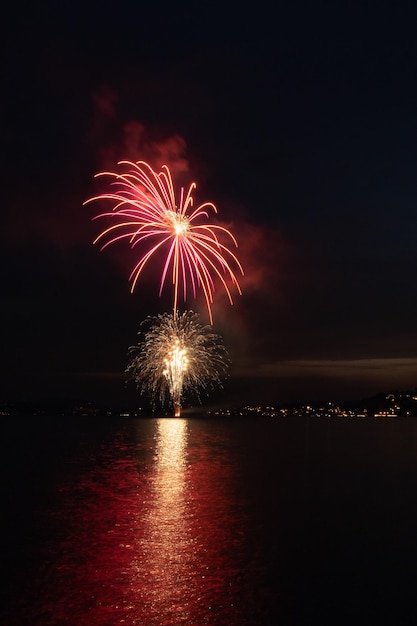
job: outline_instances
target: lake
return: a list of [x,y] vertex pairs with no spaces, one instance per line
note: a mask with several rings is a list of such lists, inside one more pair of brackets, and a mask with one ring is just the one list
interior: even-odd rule
[[148,419],[33,417],[3,417],[1,472],[2,526],[2,575],[0,623],[5,626],[108,626],[112,625],[163,626],[191,625],[246,626],[338,624],[417,624],[415,589],[417,578],[417,419],[265,418],[152,418]]

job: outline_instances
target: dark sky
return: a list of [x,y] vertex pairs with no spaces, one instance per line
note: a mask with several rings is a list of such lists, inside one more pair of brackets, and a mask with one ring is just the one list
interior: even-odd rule
[[[41,7],[13,9],[1,31],[5,47],[2,102],[3,190],[1,206],[2,338],[1,400],[55,397],[125,399],[124,373],[128,346],[136,342],[139,324],[147,315],[170,310],[170,297],[157,298],[158,280],[146,279],[131,296],[128,281],[132,258],[122,246],[102,253],[91,244],[99,226],[91,221],[95,209],[81,204],[97,190],[92,175],[104,168],[115,169],[118,159],[149,159],[157,168],[163,161],[183,169],[198,182],[196,200],[216,202],[220,220],[236,234],[246,275],[242,282],[243,294],[231,308],[220,293],[215,308],[215,327],[222,335],[234,364],[223,397],[255,401],[358,398],[389,389],[417,387],[417,175],[417,50],[414,2],[314,2],[197,4],[74,2],[43,2]],[[190,302],[188,307],[201,311],[201,303]]]

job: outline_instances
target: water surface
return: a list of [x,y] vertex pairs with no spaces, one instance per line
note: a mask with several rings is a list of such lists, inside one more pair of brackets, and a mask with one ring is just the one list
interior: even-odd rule
[[7,625],[58,625],[97,626],[119,624],[154,626],[199,625],[239,626],[279,624],[416,624],[414,596],[417,568],[417,420],[329,419],[122,419],[5,417],[2,456],[3,573],[1,623]]

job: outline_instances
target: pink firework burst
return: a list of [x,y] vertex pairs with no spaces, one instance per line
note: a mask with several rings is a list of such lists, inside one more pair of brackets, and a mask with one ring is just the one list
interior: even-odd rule
[[132,162],[122,161],[117,163],[123,172],[100,172],[96,177],[110,177],[113,191],[90,198],[84,204],[100,200],[108,200],[114,203],[112,210],[98,215],[93,219],[110,218],[115,222],[100,233],[93,243],[102,242],[101,250],[121,240],[128,240],[130,247],[140,250],[139,258],[130,275],[131,289],[133,293],[143,269],[157,252],[161,250],[165,252],[159,291],[160,295],[170,275],[173,288],[173,311],[176,318],[180,291],[185,302],[190,288],[195,298],[198,290],[202,288],[211,324],[213,323],[212,312],[213,295],[215,290],[215,279],[219,279],[232,305],[233,301],[229,283],[242,293],[235,273],[243,274],[243,269],[237,257],[225,243],[238,247],[236,240],[230,231],[222,226],[209,223],[209,211],[217,213],[215,205],[209,201],[193,208],[193,192],[197,186],[193,181],[186,192],[182,187],[177,198],[170,170],[165,164],[159,174],[145,161]]

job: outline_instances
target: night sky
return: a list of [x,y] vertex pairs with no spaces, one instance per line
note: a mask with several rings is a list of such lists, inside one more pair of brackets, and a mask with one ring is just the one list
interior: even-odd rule
[[[99,190],[93,176],[98,170],[115,168],[119,159],[147,159],[157,168],[165,162],[197,184],[196,200],[216,203],[220,221],[235,233],[246,275],[242,282],[243,293],[231,308],[219,289],[214,309],[216,330],[222,334],[233,364],[219,402],[361,398],[389,389],[414,389],[417,385],[417,52],[415,3],[321,2],[186,4],[74,2],[42,2],[40,7],[11,9],[1,31],[5,47],[2,102],[3,174],[1,212],[1,366],[0,401],[52,398],[73,398],[123,402],[137,392],[124,379],[128,347],[136,342],[140,322],[148,315],[170,310],[171,294],[158,298],[159,271],[146,275],[132,296],[127,279],[134,259],[123,244],[103,252],[91,244],[100,226],[91,220],[97,209],[82,203]],[[203,314],[202,299],[186,306]]]

